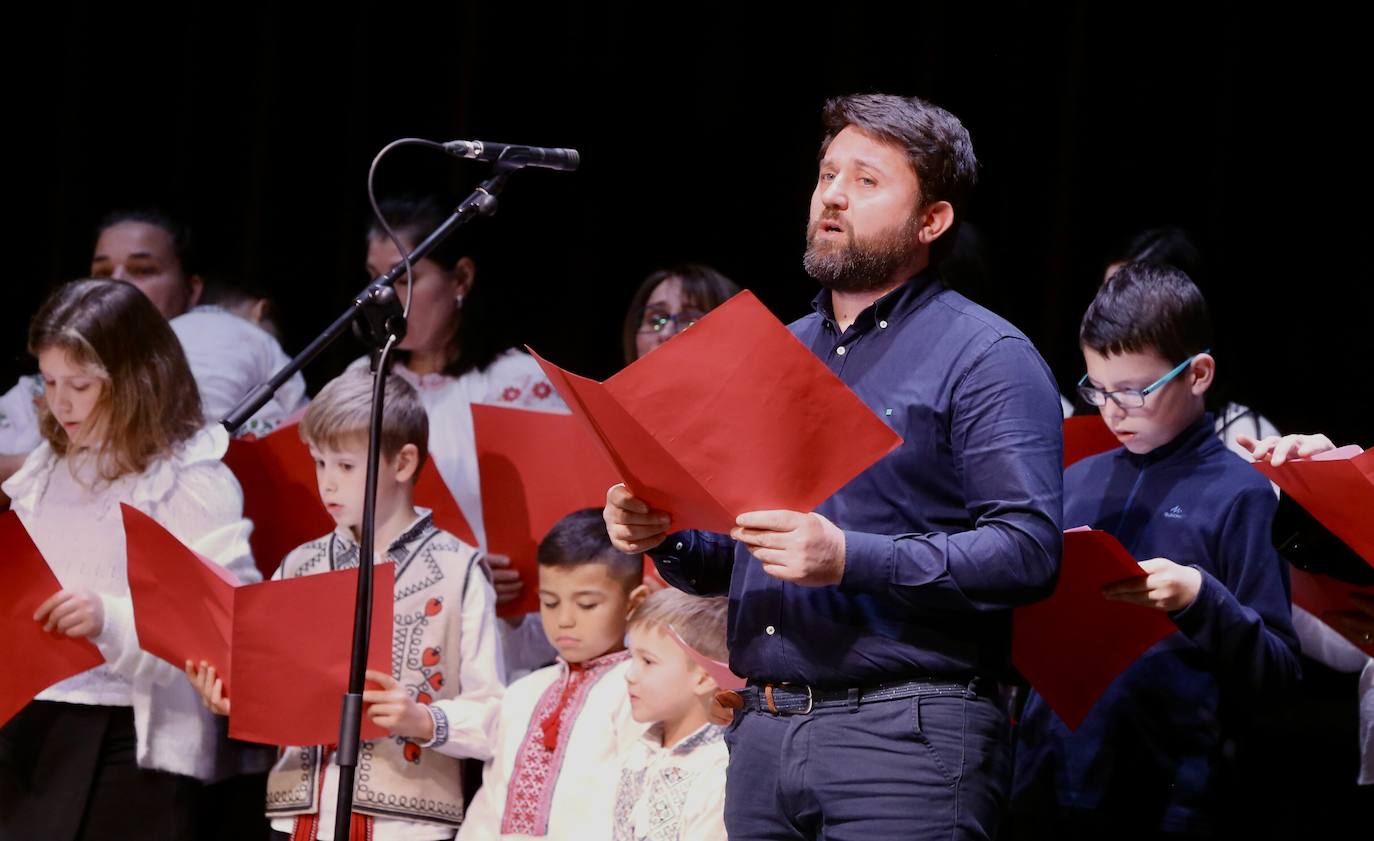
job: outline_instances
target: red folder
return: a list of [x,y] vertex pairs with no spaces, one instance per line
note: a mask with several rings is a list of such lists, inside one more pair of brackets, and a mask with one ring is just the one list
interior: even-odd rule
[[539,541],[560,518],[574,511],[590,507],[603,508],[608,489],[620,480],[581,422],[569,415],[474,404],[472,409],[488,550],[511,558],[525,585],[520,598],[497,608],[502,617],[538,611],[536,554]]
[[1120,442],[1100,416],[1095,414],[1071,417],[1064,420],[1064,468],[1068,467],[1074,463],[1087,457],[1112,450],[1121,446]]
[[[253,522],[254,528],[250,541],[256,563],[266,579],[272,575],[286,554],[298,546],[327,534],[336,526],[319,500],[314,463],[296,425],[282,426],[261,439],[233,439],[223,459],[239,480],[244,492],[244,516]],[[477,544],[472,530],[431,460],[427,460],[417,479],[414,500],[417,505],[433,509],[435,524],[471,545]]]
[[146,514],[121,502],[126,541],[127,572],[140,648],[181,669],[187,659],[197,664],[202,660],[214,665],[228,692],[231,682],[232,656],[231,647],[235,589],[239,583],[222,567],[198,555]]
[[[123,504],[129,578],[140,647],[181,669],[186,660],[207,660],[223,679],[231,705],[229,732],[231,737],[277,745],[333,744],[338,738],[340,702],[347,683],[357,577],[356,568],[236,587],[226,571],[186,547],[149,516]],[[394,592],[394,564],[376,565],[368,667],[390,673]],[[379,738],[385,731],[364,719],[363,738]]]
[[87,639],[46,632],[32,617],[40,605],[62,588],[15,513],[7,512],[0,516],[0,547],[4,547],[4,556],[0,563],[0,662],[5,663],[5,677],[0,682],[0,725],[5,724],[39,693],[59,682],[106,662],[97,647]]
[[[237,591],[233,624],[235,685],[231,700],[229,735],[234,738],[277,745],[335,744],[339,738],[341,703],[347,687],[358,570],[354,568],[244,586]],[[387,563],[375,565],[368,669],[390,673],[392,669],[395,564]],[[385,737],[386,731],[363,716],[362,739]]]
[[1072,530],[1065,533],[1063,555],[1057,587],[1049,599],[1014,610],[1012,658],[1015,666],[1071,730],[1076,729],[1111,683],[1144,652],[1178,629],[1165,613],[1146,607],[1107,600],[1100,592],[1105,584],[1143,576],[1145,572],[1113,536],[1097,530]]
[[573,413],[581,420],[632,493],[673,516],[672,529],[694,528],[727,533],[741,512],[770,509],[810,511],[861,472],[901,444],[901,439],[748,292],[741,292],[673,339],[602,383],[571,374],[534,355]]
[[[1357,613],[1367,617],[1352,601],[1351,594],[1357,592],[1374,598],[1374,587],[1358,587],[1324,575],[1311,573],[1290,565],[1289,569],[1293,603],[1307,611],[1320,620],[1330,625],[1333,614],[1346,613]],[[1368,654],[1374,657],[1374,643],[1357,645]]]
[[1276,484],[1332,533],[1368,562],[1374,566],[1374,450],[1361,452],[1358,447],[1346,447],[1307,459],[1288,461],[1276,468],[1265,461],[1255,462],[1253,466]]

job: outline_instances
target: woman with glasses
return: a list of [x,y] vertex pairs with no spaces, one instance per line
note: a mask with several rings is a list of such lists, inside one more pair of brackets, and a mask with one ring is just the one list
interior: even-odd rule
[[731,280],[713,268],[700,264],[689,263],[656,271],[647,276],[633,296],[624,324],[622,342],[626,365],[633,362],[686,328],[739,291],[739,287]]

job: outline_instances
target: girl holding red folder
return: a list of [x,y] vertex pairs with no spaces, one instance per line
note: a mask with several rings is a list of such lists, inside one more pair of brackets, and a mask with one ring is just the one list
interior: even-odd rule
[[45,388],[39,421],[44,441],[4,485],[16,512],[63,587],[40,607],[33,618],[51,633],[92,639],[107,662],[46,689],[0,733],[0,828],[0,838],[177,839],[194,837],[199,783],[224,776],[235,759],[209,713],[174,667],[139,649],[129,594],[120,502],[145,512],[191,547],[246,581],[259,578],[249,551],[240,487],[220,459],[229,441],[222,427],[205,426],[196,386],[177,338],[147,296],[121,281],[81,280],[58,288],[31,323],[28,349],[37,357]]

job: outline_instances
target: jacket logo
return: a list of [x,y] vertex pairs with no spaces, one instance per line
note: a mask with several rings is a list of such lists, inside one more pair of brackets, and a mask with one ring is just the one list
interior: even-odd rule
[[1180,506],[1176,505],[1164,513],[1164,517],[1172,519],[1182,519],[1184,516],[1184,511]]

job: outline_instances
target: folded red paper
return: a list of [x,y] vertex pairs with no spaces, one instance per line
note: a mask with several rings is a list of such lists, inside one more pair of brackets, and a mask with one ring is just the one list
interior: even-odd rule
[[[233,439],[223,460],[239,480],[244,492],[244,516],[255,524],[250,540],[255,560],[264,577],[271,577],[286,554],[298,546],[330,532],[336,526],[319,500],[313,460],[295,425],[281,427],[261,439]],[[472,530],[431,460],[427,460],[417,479],[414,498],[416,504],[433,510],[435,524],[471,545],[477,543]]]
[[[357,568],[237,587],[224,570],[185,546],[156,522],[138,510],[123,504],[130,588],[141,648],[181,669],[186,660],[211,663],[224,680],[231,707],[229,734],[235,738],[277,745],[333,744],[338,738],[340,705],[348,677],[357,576]],[[376,565],[368,668],[391,672],[394,564]],[[386,732],[364,719],[363,738],[378,738]]]
[[1101,417],[1097,414],[1071,417],[1064,420],[1063,430],[1064,440],[1064,464],[1065,468],[1084,458],[1118,448],[1122,445]]
[[746,686],[747,680],[734,674],[728,664],[708,657],[691,646],[670,626],[668,630],[670,636],[688,655],[699,666],[715,681],[718,687],[723,690],[739,690]]
[[1332,533],[1368,562],[1374,566],[1374,450],[1362,452],[1358,447],[1346,447],[1309,459],[1287,461],[1276,468],[1264,460],[1253,465],[1292,498]]
[[601,384],[572,374],[535,355],[547,376],[605,454],[632,493],[673,516],[672,527],[728,532],[741,512],[771,509],[809,511],[900,444],[902,440],[750,293],[742,292],[672,339]]
[[[347,687],[358,570],[354,568],[244,586],[236,592],[233,629],[235,686],[231,699],[230,737],[276,745],[311,745],[336,743],[339,737],[341,702]],[[395,565],[387,563],[375,565],[368,669],[392,673]],[[385,737],[386,731],[363,716],[362,739]]]
[[1062,563],[1056,588],[1051,598],[1014,610],[1012,658],[1015,666],[1070,729],[1076,729],[1113,681],[1144,652],[1178,629],[1164,613],[1150,608],[1105,599],[1101,593],[1103,585],[1145,575],[1139,565],[1113,536],[1098,530],[1072,530],[1065,533]]
[[192,551],[145,513],[121,502],[126,542],[127,572],[140,648],[180,668],[188,661],[213,663],[227,690],[231,684],[232,655],[231,646],[235,588],[240,584],[223,568]]
[[582,423],[570,415],[475,404],[472,408],[488,551],[509,556],[525,584],[520,598],[497,608],[502,617],[538,611],[536,554],[539,541],[559,519],[576,510],[604,505],[608,489],[620,479]]
[[6,722],[29,703],[37,694],[61,681],[106,662],[96,646],[87,639],[46,632],[33,617],[39,606],[62,588],[15,513],[7,512],[0,516],[0,547],[4,547],[4,556],[0,563],[0,662],[5,663],[5,677],[0,682],[0,726]]
[[[1352,601],[1351,594],[1358,593],[1374,599],[1374,587],[1358,587],[1325,575],[1315,574],[1290,566],[1289,569],[1293,603],[1329,625],[1336,614],[1356,614],[1364,618],[1368,617]],[[1358,646],[1369,655],[1374,656],[1374,643],[1365,643]]]

